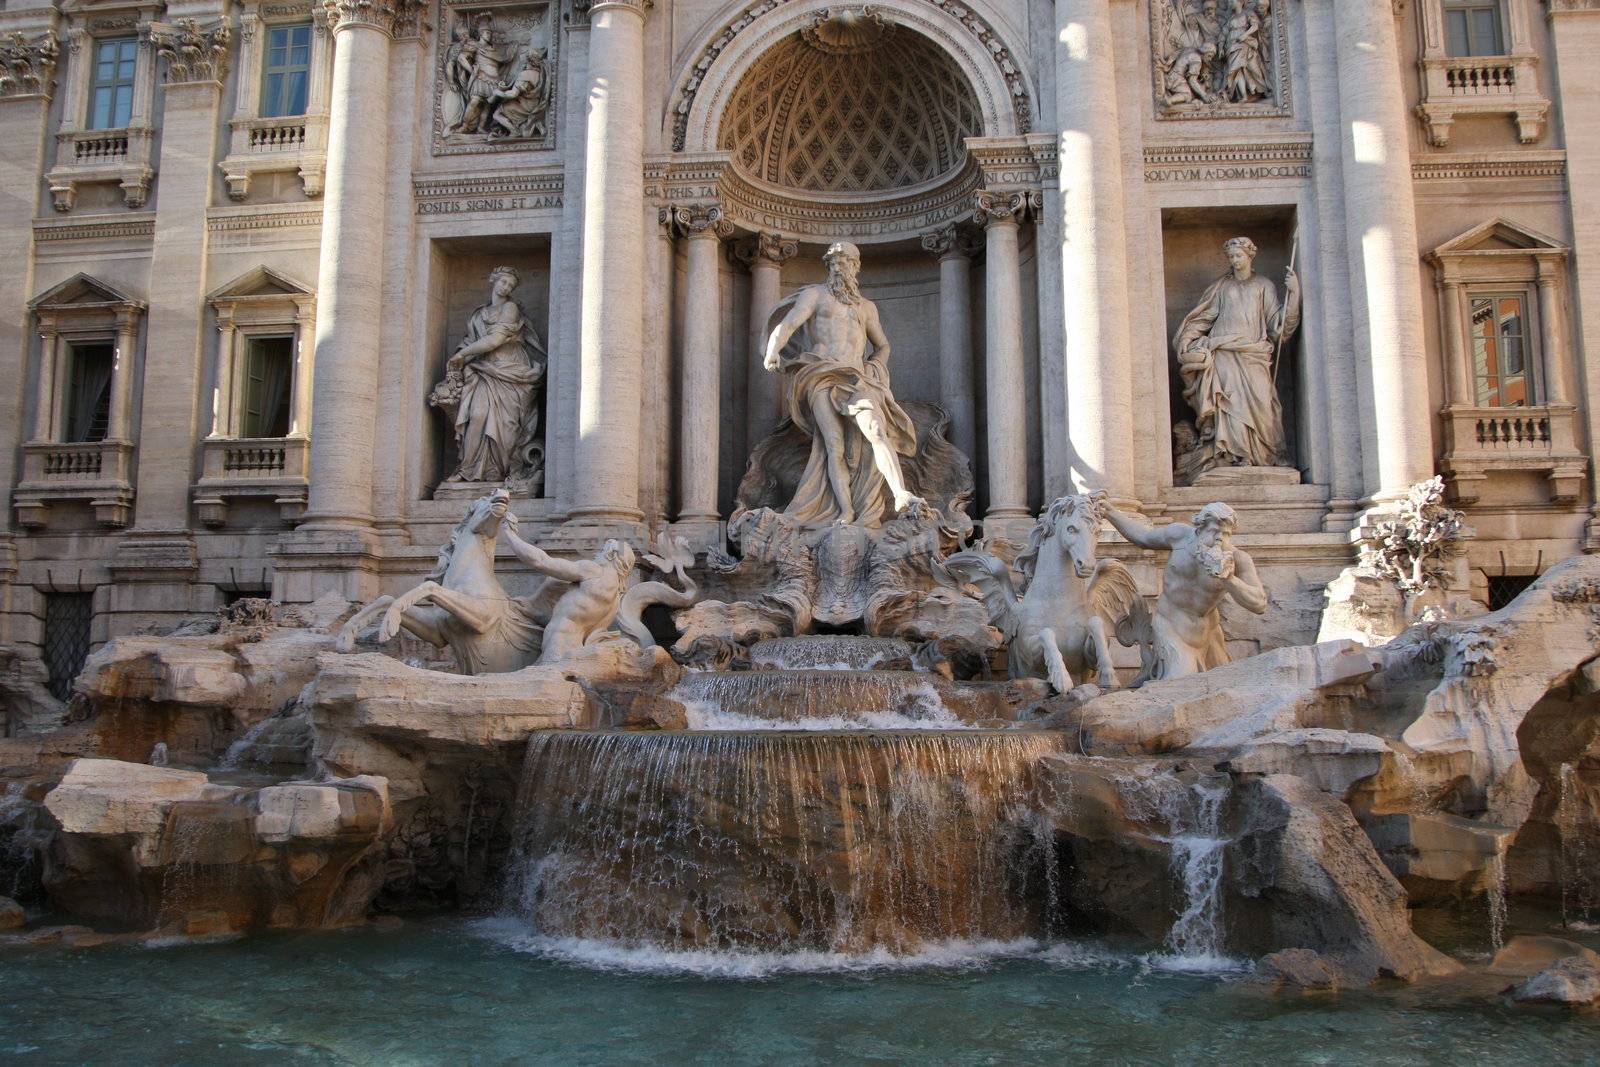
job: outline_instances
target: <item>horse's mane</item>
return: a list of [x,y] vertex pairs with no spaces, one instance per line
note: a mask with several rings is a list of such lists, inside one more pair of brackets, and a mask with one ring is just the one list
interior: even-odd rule
[[1073,494],[1057,498],[1040,517],[1029,534],[1028,547],[1016,557],[1015,566],[1022,573],[1025,585],[1032,581],[1040,553],[1045,543],[1054,536],[1056,523],[1062,515],[1082,506],[1098,523],[1103,517],[1103,502],[1105,494],[1098,491],[1086,494]]
[[1061,514],[1068,510],[1074,497],[1062,497],[1055,500],[1039,518],[1030,532],[1027,548],[1015,558],[1015,566],[1022,573],[1025,583],[1030,583],[1033,578],[1039,555],[1045,543],[1053,536],[1055,523]]
[[462,535],[467,532],[470,524],[478,517],[480,500],[474,504],[454,527],[448,539],[439,551],[434,569],[425,576],[424,580],[441,581],[455,554],[458,543]]

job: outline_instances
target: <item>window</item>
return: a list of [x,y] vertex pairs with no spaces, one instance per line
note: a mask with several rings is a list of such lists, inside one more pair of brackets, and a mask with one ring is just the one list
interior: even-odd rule
[[1506,54],[1502,34],[1500,0],[1445,0],[1445,13],[1448,54],[1453,57],[1498,56]]
[[288,435],[290,424],[291,398],[295,340],[293,336],[248,337],[246,346],[241,411],[240,436],[247,438],[282,438]]
[[66,398],[65,441],[70,443],[97,442],[106,439],[109,424],[112,375],[115,361],[114,345],[108,342],[73,343],[70,347],[70,380]]
[[310,23],[270,26],[266,33],[260,117],[298,116],[306,113],[312,32]]
[[72,681],[81,672],[90,650],[91,624],[93,616],[92,593],[53,593],[45,595],[45,614],[42,653],[49,674],[48,689],[59,700],[66,701],[72,696]]
[[1509,575],[1489,576],[1487,580],[1488,605],[1489,611],[1497,611],[1506,606],[1535,582],[1539,576],[1535,574],[1528,575]]
[[132,114],[138,41],[135,37],[103,39],[97,42],[91,87],[89,129],[116,129],[128,126]]
[[1528,345],[1530,341],[1526,294],[1522,293],[1474,293],[1470,294],[1470,332],[1477,404],[1482,407],[1523,407],[1533,403]]

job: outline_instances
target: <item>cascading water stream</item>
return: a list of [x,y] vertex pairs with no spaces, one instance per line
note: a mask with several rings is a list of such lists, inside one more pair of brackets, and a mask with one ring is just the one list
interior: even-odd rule
[[946,941],[1000,941],[1043,934],[1055,839],[1033,817],[1038,759],[1064,748],[1065,739],[1044,733],[854,733],[539,733],[530,737],[517,809],[515,851],[508,880],[508,909],[542,937],[681,951],[712,950],[909,954]]
[[1182,882],[1185,904],[1167,937],[1167,947],[1180,966],[1211,970],[1228,963],[1222,948],[1222,892],[1225,848],[1229,841],[1221,833],[1222,805],[1228,794],[1227,781],[1200,780],[1189,790],[1187,805],[1168,812],[1175,832],[1171,840],[1174,869]]
[[904,671],[874,671],[809,669],[687,674],[670,694],[686,705],[691,730],[740,730],[959,729],[1001,712],[994,686],[955,686],[935,676]]

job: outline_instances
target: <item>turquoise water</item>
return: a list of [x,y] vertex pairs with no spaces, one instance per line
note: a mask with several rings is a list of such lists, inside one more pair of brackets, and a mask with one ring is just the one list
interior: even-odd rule
[[914,967],[885,967],[839,957],[677,956],[537,941],[506,923],[440,919],[400,929],[263,935],[223,943],[138,946],[0,948],[0,1061],[28,1064],[740,1064],[839,1063],[886,1064],[1541,1064],[1600,1063],[1600,1016],[1512,1006],[1494,995],[1503,979],[1303,997],[1270,994],[1237,977],[1168,973],[1135,955],[1087,945],[946,947]]

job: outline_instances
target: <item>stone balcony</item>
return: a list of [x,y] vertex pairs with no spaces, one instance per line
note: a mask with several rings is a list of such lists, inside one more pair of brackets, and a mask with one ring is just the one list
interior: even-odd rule
[[301,179],[305,195],[313,198],[321,195],[325,170],[326,117],[318,115],[298,115],[278,118],[246,118],[233,120],[229,154],[219,165],[223,171],[230,198],[237,201],[246,199],[253,176],[261,173],[297,171]]
[[1578,499],[1588,461],[1578,446],[1576,410],[1568,404],[1518,408],[1449,407],[1444,410],[1445,452],[1442,466],[1457,504],[1473,504],[1481,498],[1490,474],[1498,472],[1530,472],[1546,474],[1552,503],[1569,503]]
[[151,163],[153,132],[150,128],[130,127],[122,129],[107,129],[63,131],[57,135],[57,156],[54,166],[47,175],[55,209],[64,213],[73,209],[78,187],[86,183],[113,182],[120,184],[128,208],[137,209],[144,207],[154,173]]
[[211,528],[227,523],[231,501],[249,498],[266,498],[276,504],[284,523],[291,525],[304,513],[308,489],[309,440],[303,437],[210,439],[205,441],[202,476],[193,489],[192,499],[200,522]]
[[77,443],[29,443],[23,445],[23,476],[13,495],[18,523],[28,529],[46,526],[50,506],[55,502],[86,501],[93,509],[97,522],[110,527],[126,526],[130,519],[134,495],[131,470],[134,446],[131,442],[116,440]]
[[1426,126],[1430,143],[1437,147],[1448,147],[1452,125],[1460,115],[1511,115],[1516,123],[1520,142],[1527,144],[1539,139],[1551,104],[1538,90],[1537,57],[1530,54],[1486,57],[1429,56],[1420,60],[1423,94],[1416,113]]

